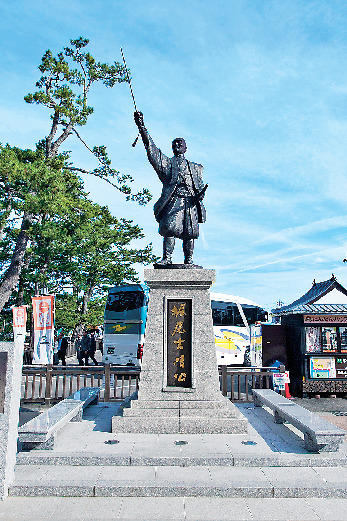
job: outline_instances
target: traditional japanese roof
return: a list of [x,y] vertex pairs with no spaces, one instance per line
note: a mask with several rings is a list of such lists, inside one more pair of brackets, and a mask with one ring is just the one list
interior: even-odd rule
[[345,295],[347,295],[347,290],[337,282],[336,277],[333,275],[331,279],[321,282],[316,283],[314,279],[312,286],[309,291],[289,305],[284,306],[271,310],[274,315],[310,313],[330,314],[333,313],[347,313],[347,304],[315,304],[315,302],[319,300],[324,296],[334,289],[336,289]]
[[[307,304],[305,305],[300,305],[291,310],[290,313],[301,314],[347,314],[347,304]],[[289,312],[284,312],[287,314]]]

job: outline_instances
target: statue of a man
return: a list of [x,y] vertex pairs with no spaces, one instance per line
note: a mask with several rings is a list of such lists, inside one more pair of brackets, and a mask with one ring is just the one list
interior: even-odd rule
[[154,206],[155,217],[159,224],[159,233],[163,238],[163,258],[158,264],[163,266],[172,264],[172,255],[175,244],[175,238],[183,239],[184,264],[193,264],[194,239],[199,237],[199,223],[205,222],[206,212],[202,202],[207,186],[203,186],[202,176],[203,166],[187,160],[184,155],[187,149],[184,138],[173,139],[172,146],[174,157],[169,158],[156,147],[144,124],[142,113],[138,111],[133,114],[146,150],[149,161],[163,184],[162,194]]

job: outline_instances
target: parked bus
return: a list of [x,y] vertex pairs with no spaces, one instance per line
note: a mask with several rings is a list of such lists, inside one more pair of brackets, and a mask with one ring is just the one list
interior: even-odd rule
[[126,284],[109,288],[107,301],[105,306],[104,321],[104,337],[103,362],[118,365],[139,366],[143,351],[144,337],[148,303],[148,287],[144,284]]
[[218,365],[250,365],[250,326],[259,321],[267,321],[267,312],[254,302],[250,300],[237,296],[215,293],[211,293],[211,303],[214,333],[215,337],[217,360]]
[[[105,308],[104,323],[104,341],[103,362],[121,365],[139,366],[143,351],[146,319],[149,293],[148,288],[145,284],[127,284],[110,288]],[[211,293],[211,304],[218,365],[242,365],[247,363],[250,349],[250,325],[260,321],[266,321],[267,313],[255,303],[241,297],[216,293]]]

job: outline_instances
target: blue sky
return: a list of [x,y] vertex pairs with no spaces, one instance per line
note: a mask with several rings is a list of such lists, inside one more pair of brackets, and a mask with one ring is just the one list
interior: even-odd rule
[[[188,144],[187,159],[204,164],[204,181],[210,185],[206,195],[207,220],[196,243],[194,259],[197,264],[217,270],[214,291],[244,296],[271,310],[279,299],[288,304],[308,290],[314,278],[318,281],[328,279],[333,271],[341,283],[347,287],[347,266],[341,262],[347,251],[347,182],[346,171],[347,103],[347,6],[345,1],[247,0],[188,0],[67,1],[11,0],[0,5],[0,20],[2,81],[0,85],[0,142],[30,148],[49,131],[49,116],[45,109],[25,104],[23,96],[34,89],[42,54],[49,48],[55,53],[81,35],[90,39],[90,52],[101,61],[121,61],[120,46],[124,49],[128,65],[131,69],[137,105],[154,140],[164,153],[171,155],[171,140],[183,136]],[[106,144],[115,168],[134,177],[136,188],[149,187],[154,199],[146,208],[125,201],[107,185],[92,178],[84,178],[85,186],[95,201],[109,206],[114,214],[132,219],[143,227],[147,242],[153,242],[155,252],[160,256],[162,245],[152,208],[161,191],[161,185],[147,160],[142,143],[131,147],[137,132],[132,116],[133,108],[128,85],[123,84],[111,89],[96,89],[89,98],[95,110],[87,126],[81,129],[81,135],[91,145]],[[95,167],[93,160],[73,138],[66,144],[77,164],[86,168]],[[174,261],[182,261],[181,241],[177,241]]]

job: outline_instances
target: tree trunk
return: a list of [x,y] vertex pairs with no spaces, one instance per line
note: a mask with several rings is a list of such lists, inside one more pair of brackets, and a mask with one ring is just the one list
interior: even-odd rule
[[92,284],[88,289],[89,290],[84,291],[82,305],[81,313],[81,317],[83,317],[88,311],[88,305],[90,301],[94,287]]
[[7,219],[10,215],[11,211],[11,206],[9,202],[6,207],[1,216],[0,221],[0,241],[3,237],[4,231],[6,225]]
[[22,276],[21,275],[19,276],[18,291],[16,301],[16,305],[18,306],[22,306],[24,302],[24,280]]
[[81,320],[79,324],[77,324],[74,330],[74,335],[82,334],[83,330],[85,329],[85,325],[83,319],[83,317],[87,314],[88,310],[88,305],[92,295],[94,289],[94,285],[93,284],[88,288],[89,289],[84,291],[82,303],[81,314]]
[[25,259],[23,264],[20,276],[19,275],[18,292],[16,302],[17,307],[18,306],[22,306],[24,303],[24,287],[25,279],[23,276],[23,271],[28,269],[30,262],[31,258],[31,254],[27,254],[26,256],[25,254]]
[[24,214],[20,231],[17,240],[11,263],[4,275],[0,288],[0,313],[3,308],[10,298],[13,291],[18,284],[19,278],[24,262],[25,254],[29,237],[28,230],[33,220],[33,214]]

